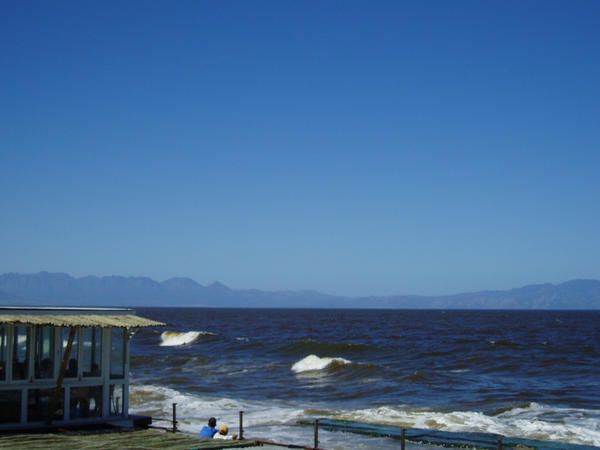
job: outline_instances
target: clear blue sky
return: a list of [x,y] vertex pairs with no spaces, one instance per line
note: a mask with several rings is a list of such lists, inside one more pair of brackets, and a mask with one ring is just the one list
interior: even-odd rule
[[74,275],[146,275],[159,280],[187,275],[204,284],[219,280],[234,288],[289,289],[309,288],[341,294],[448,293],[580,278],[600,278],[600,1],[345,1],[57,2],[2,1],[0,11],[0,272],[64,271]]

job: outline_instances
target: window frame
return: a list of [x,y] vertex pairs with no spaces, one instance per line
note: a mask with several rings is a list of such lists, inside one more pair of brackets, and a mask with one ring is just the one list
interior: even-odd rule
[[3,385],[9,383],[9,361],[10,351],[9,336],[11,331],[9,325],[3,324],[0,327],[1,332],[0,333],[0,366],[2,366],[4,376],[0,378],[0,385]]
[[[106,354],[104,338],[105,334],[105,328],[97,327],[80,327],[79,332],[79,351],[78,370],[79,380],[99,380],[104,378],[106,369],[104,362],[105,356]],[[90,347],[90,369],[95,362],[99,362],[99,374],[95,375],[85,375],[84,366],[83,362],[85,353],[85,330],[90,330],[94,333],[98,334],[94,340],[93,337],[90,343],[93,345],[94,341],[100,345],[100,353],[98,361],[94,361],[92,357],[94,354]]]

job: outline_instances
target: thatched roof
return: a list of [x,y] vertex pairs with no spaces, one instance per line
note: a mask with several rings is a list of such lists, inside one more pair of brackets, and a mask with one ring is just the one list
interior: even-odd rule
[[133,314],[117,314],[113,315],[109,314],[6,314],[0,313],[0,324],[22,325],[42,325],[68,327],[76,326],[85,327],[108,327],[133,328],[159,326],[164,326],[164,323],[140,317]]

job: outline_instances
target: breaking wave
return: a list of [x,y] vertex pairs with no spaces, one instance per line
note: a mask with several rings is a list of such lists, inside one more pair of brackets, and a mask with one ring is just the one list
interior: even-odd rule
[[176,346],[189,344],[194,342],[201,336],[215,336],[215,334],[210,332],[202,331],[189,331],[185,332],[173,331],[165,331],[161,333],[161,341],[160,346]]
[[158,419],[169,419],[171,415],[172,403],[177,403],[178,422],[181,430],[195,434],[205,423],[208,417],[214,416],[218,419],[219,423],[228,424],[232,432],[237,432],[236,426],[239,420],[239,411],[244,411],[244,428],[272,426],[278,426],[286,424],[294,425],[303,415],[303,410],[292,407],[288,405],[255,401],[243,401],[227,398],[220,398],[212,396],[202,397],[198,395],[184,393],[180,391],[159,385],[132,385],[130,397],[130,411],[135,413],[146,414]]
[[442,412],[405,409],[386,406],[345,412],[340,415],[339,419],[404,427],[433,429],[454,432],[476,432],[493,433],[510,437],[566,442],[578,444],[600,446],[600,410],[592,410],[569,408],[560,408],[534,403],[530,403],[493,415],[487,415],[481,412],[465,411]]
[[327,370],[337,369],[352,363],[352,362],[346,359],[338,357],[325,357],[321,358],[316,355],[312,354],[296,362],[291,368],[292,372],[298,373]]
[[[236,400],[228,398],[208,397],[185,393],[162,386],[152,385],[131,385],[131,412],[150,415],[157,418],[170,418],[173,403],[177,403],[178,419],[182,430],[195,434],[210,416],[215,416],[220,423],[229,424],[232,432],[236,432],[239,411],[244,411],[244,423],[248,434],[254,436],[268,436],[274,440],[298,442],[308,441],[311,435],[305,429],[296,425],[299,420],[308,420],[316,416],[324,418],[381,424],[394,426],[433,429],[454,432],[476,432],[495,433],[503,436],[565,442],[587,445],[600,446],[600,410],[562,408],[536,403],[528,403],[490,415],[474,411],[434,411],[418,409],[403,405],[351,410],[336,409],[319,404],[285,400]],[[328,433],[323,431],[323,447],[343,449],[370,448],[377,442],[376,448],[396,448],[397,443],[369,438],[360,446],[357,435],[348,435],[346,444],[346,433]]]

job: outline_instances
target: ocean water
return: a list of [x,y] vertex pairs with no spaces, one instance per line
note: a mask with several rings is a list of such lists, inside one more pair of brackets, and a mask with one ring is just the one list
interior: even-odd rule
[[[600,312],[363,310],[210,309],[198,308],[137,308],[138,314],[169,323],[165,329],[140,330],[133,339],[131,363],[131,410],[169,419],[172,402],[176,402],[181,429],[194,433],[213,415],[236,432],[239,410],[244,410],[245,434],[305,445],[312,444],[312,429],[297,422],[320,417],[463,432],[474,431],[497,433],[507,436],[600,446]],[[325,431],[321,433],[321,446],[328,449],[398,449],[398,441]]]

